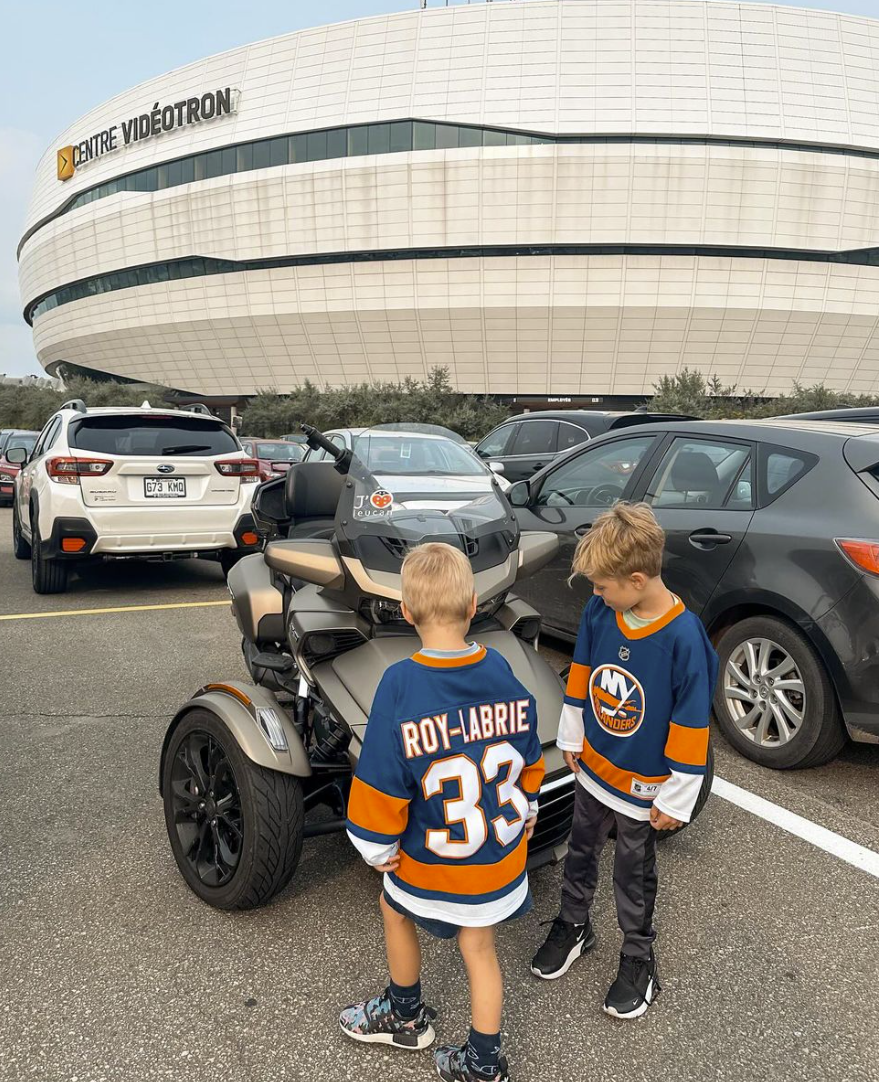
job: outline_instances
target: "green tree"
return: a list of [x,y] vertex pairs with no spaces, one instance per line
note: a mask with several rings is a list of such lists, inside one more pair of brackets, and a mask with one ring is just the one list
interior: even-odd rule
[[280,396],[266,390],[252,398],[242,414],[242,434],[266,437],[277,436],[294,431],[299,423],[304,421],[321,429],[339,427],[367,427],[390,423],[429,423],[446,426],[467,439],[478,439],[508,416],[508,408],[489,396],[469,396],[455,391],[447,368],[434,368],[423,382],[408,378],[401,382],[364,383],[323,390],[308,382],[289,394]]

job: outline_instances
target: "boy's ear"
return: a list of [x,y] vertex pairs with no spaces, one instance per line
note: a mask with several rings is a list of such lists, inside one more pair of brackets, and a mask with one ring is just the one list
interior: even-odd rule
[[469,618],[472,620],[474,618],[478,604],[478,599],[476,593],[474,592],[471,602]]
[[415,622],[410,611],[405,603],[401,602],[401,608],[402,614],[407,623],[415,627]]
[[641,590],[644,588],[649,578],[643,572],[635,572],[630,575],[629,580],[634,588]]

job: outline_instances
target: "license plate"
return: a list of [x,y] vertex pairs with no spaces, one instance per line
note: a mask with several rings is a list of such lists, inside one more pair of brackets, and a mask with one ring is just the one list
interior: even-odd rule
[[185,478],[157,478],[144,478],[144,493],[146,498],[186,498],[186,483]]

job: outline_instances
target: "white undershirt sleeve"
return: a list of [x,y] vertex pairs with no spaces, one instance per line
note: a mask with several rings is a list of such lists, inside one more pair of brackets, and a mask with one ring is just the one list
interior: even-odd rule
[[670,777],[661,785],[653,803],[658,810],[682,822],[689,823],[705,775],[688,773],[673,770]]
[[580,753],[583,749],[584,733],[583,712],[582,708],[565,703],[562,710],[556,744],[561,750]]
[[359,852],[365,861],[373,867],[387,863],[399,850],[399,841],[388,844],[378,843],[366,840],[356,836],[351,831],[347,831],[348,838]]

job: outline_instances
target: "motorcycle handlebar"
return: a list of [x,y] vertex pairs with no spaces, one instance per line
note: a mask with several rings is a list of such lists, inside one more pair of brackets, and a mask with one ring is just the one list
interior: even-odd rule
[[307,442],[313,450],[321,449],[325,451],[337,460],[342,456],[344,450],[330,440],[321,432],[313,426],[302,422],[299,427],[305,433]]
[[336,471],[345,475],[348,471],[352,458],[352,452],[341,447],[331,441],[321,432],[313,426],[301,422],[299,428],[306,434],[306,441],[311,448],[315,450],[321,449],[328,453],[334,460],[334,464]]

